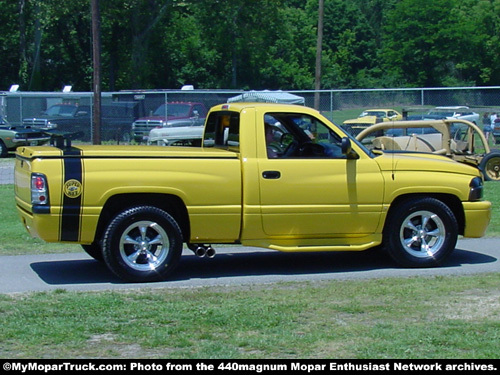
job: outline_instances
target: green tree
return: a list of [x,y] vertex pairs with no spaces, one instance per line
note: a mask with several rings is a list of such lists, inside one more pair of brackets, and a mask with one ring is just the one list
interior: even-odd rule
[[456,15],[455,9],[459,0],[400,0],[388,14],[387,24],[384,29],[383,61],[385,71],[392,72],[395,78],[392,84],[398,86],[440,86],[455,72],[457,53],[467,53],[461,48],[464,44],[463,25],[455,19]]
[[60,90],[65,84],[73,84],[74,90],[87,91],[91,88],[92,76],[91,62],[90,11],[90,3],[78,1],[36,0],[34,5],[39,7],[40,13],[36,15],[40,20],[42,36],[40,48],[41,70],[43,78],[42,86],[43,90]]
[[25,36],[27,12],[24,0],[15,2],[8,0],[0,0],[0,7],[2,10],[0,13],[0,59],[2,66],[2,73],[0,76],[0,89],[7,89],[13,84],[21,84],[25,90],[27,85],[28,66],[25,43],[21,36]]
[[314,84],[315,50],[316,46],[317,6],[313,13],[308,8],[293,6],[285,2],[279,9],[275,19],[269,27],[269,31],[265,38],[269,42],[264,46],[260,58],[260,65],[257,60],[260,85],[256,81],[254,84],[256,88],[281,89],[312,89]]
[[[184,84],[192,84],[198,88],[277,89],[313,89],[314,83],[318,6],[318,0],[217,0],[206,2],[195,0],[101,0],[102,57],[103,90],[162,88],[178,88]],[[500,85],[500,0],[325,0],[321,88],[338,88],[468,85]],[[16,82],[25,90],[60,90],[64,84],[72,84],[76,91],[87,91],[91,89],[92,74],[90,1],[58,0],[0,0],[0,58],[2,62],[1,89],[7,89]]]
[[323,48],[323,72],[322,87],[346,88],[353,87],[359,87],[359,79],[365,79],[376,66],[377,44],[375,33],[365,15],[361,10],[359,4],[342,0],[325,0],[325,6]]
[[[462,39],[463,42],[457,55],[457,61],[456,68],[458,77],[473,85],[496,85],[500,84],[500,23],[499,19],[500,11],[500,0],[477,1],[475,0],[462,0],[459,5],[454,11],[455,18],[463,27],[457,32],[461,34],[455,36],[458,40]],[[466,36],[465,38],[460,38],[462,34]]]

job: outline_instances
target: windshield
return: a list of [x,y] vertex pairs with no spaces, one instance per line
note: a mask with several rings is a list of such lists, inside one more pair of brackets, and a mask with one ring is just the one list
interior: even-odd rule
[[63,116],[68,117],[73,116],[77,108],[77,106],[71,105],[66,105],[60,104],[62,105],[54,105],[47,109],[46,114],[52,116]]
[[430,111],[429,114],[431,115],[435,115],[445,117],[453,117],[455,113],[454,112],[440,111]]
[[157,108],[153,114],[155,116],[159,116],[164,117],[162,116],[175,117],[189,117],[190,111],[191,106],[188,104],[168,104],[166,105],[164,104]]
[[374,116],[382,118],[387,116],[386,112],[382,111],[365,111],[361,113],[359,117]]

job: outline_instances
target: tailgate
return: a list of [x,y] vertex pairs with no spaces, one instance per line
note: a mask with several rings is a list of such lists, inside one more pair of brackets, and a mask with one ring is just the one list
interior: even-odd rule
[[21,208],[29,212],[32,212],[31,203],[31,178],[32,172],[38,172],[35,166],[41,158],[42,154],[52,160],[44,164],[52,164],[61,157],[61,150],[50,146],[31,147],[25,146],[17,148],[16,156],[14,178],[16,201]]
[[15,192],[17,204],[26,210],[31,212],[31,164],[32,164],[31,160],[23,159],[16,156],[15,167],[14,179],[15,187]]

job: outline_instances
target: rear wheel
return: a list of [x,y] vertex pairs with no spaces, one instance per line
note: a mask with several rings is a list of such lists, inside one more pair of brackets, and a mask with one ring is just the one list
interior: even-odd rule
[[105,262],[112,272],[126,281],[139,282],[157,281],[166,279],[178,264],[182,251],[182,234],[180,228],[174,218],[166,212],[155,207],[147,206],[140,206],[125,210],[114,218],[105,231],[103,243],[103,254]]
[[414,198],[404,202],[398,206],[396,210],[391,211],[384,233],[384,247],[388,253],[395,261],[403,266],[412,267],[426,267],[438,265],[448,257],[455,248],[458,236],[458,224],[453,212],[442,202],[433,198]]

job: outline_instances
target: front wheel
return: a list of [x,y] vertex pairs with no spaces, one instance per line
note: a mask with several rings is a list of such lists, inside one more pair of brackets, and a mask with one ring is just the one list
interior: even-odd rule
[[0,141],[0,157],[7,157],[8,155],[8,150],[6,146],[5,145],[1,139]]
[[95,243],[93,243],[89,245],[81,245],[84,251],[90,256],[96,260],[102,262],[104,261],[101,246],[97,243],[93,242]]
[[149,206],[141,206],[128,209],[119,214],[111,221],[104,234],[103,247],[104,260],[111,271],[124,280],[134,282],[144,282],[165,280],[177,266],[182,252],[182,234],[179,226],[173,217],[163,210]]
[[407,267],[426,267],[439,265],[450,255],[455,248],[458,236],[458,225],[455,216],[448,206],[435,198],[413,198],[402,203],[396,209],[392,210],[384,231],[384,247],[388,253],[397,263]]

